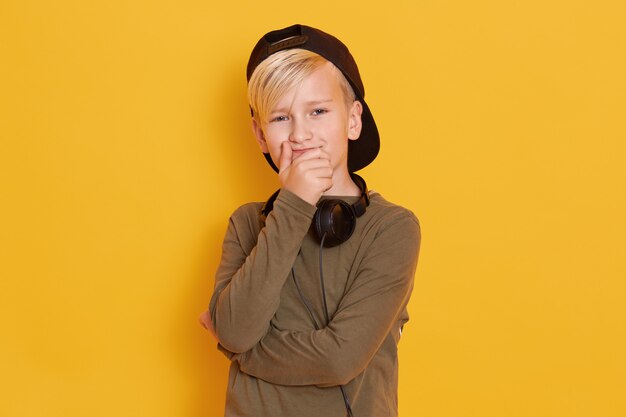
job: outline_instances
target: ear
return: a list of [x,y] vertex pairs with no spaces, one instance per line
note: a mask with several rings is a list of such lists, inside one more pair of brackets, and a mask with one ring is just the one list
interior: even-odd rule
[[269,153],[269,152],[262,128],[259,122],[253,117],[252,120],[252,129],[258,143],[263,153]]
[[357,140],[360,136],[362,128],[362,121],[361,116],[363,111],[363,107],[361,101],[355,100],[352,104],[349,110],[348,115],[348,139],[353,140]]

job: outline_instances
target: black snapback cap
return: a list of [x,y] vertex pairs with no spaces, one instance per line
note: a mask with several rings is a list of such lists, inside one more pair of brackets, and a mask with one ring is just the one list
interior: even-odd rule
[[[286,28],[268,32],[256,44],[250,56],[247,67],[247,80],[249,81],[252,74],[258,65],[269,56],[279,51],[294,48],[305,49],[318,54],[335,65],[343,74],[354,90],[356,97],[363,105],[362,122],[362,130],[358,140],[349,140],[348,151],[348,171],[353,172],[359,170],[370,164],[376,157],[379,151],[380,143],[378,130],[371,112],[364,99],[365,91],[356,63],[346,46],[337,38],[320,30],[304,25],[297,24]],[[265,158],[275,171],[280,171],[273,162],[269,154],[265,153]]]

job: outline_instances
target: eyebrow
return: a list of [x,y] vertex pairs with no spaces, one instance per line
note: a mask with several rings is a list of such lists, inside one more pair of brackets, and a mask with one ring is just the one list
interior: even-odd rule
[[322,104],[324,103],[331,102],[334,100],[330,98],[327,99],[313,100],[312,100],[305,103],[305,104],[310,105]]
[[[313,106],[327,103],[335,101],[331,98],[327,99],[312,100],[304,103],[307,106]],[[282,107],[281,108],[277,108],[271,111],[270,114],[279,113],[283,113],[287,112],[291,109],[290,108]]]

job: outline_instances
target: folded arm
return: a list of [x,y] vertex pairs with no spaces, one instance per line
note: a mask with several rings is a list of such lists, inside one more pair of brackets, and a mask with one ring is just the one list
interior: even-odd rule
[[237,360],[243,372],[275,384],[288,385],[313,385],[324,386],[343,385],[357,376],[365,369],[397,322],[409,299],[412,290],[420,243],[420,231],[419,224],[414,216],[408,215],[396,220],[379,233],[364,257],[354,281],[340,303],[329,324],[320,330],[300,331],[284,330],[271,327],[258,344],[245,353],[232,355],[231,360]]
[[[223,244],[222,257],[216,275],[214,292],[210,302],[209,309],[215,334],[221,346],[232,353],[245,352],[254,346],[267,333],[271,319],[278,308],[281,290],[298,253],[301,243],[309,228],[315,208],[290,192],[282,190],[275,202],[273,211],[267,217],[264,228],[259,231],[257,242],[242,242],[238,229],[259,227],[249,223],[258,220],[256,216],[252,220],[232,215]],[[252,234],[248,231],[240,234],[248,236]]]

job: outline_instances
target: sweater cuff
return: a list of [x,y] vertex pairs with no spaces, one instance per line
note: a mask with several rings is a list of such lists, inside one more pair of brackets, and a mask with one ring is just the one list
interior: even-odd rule
[[312,219],[317,209],[317,207],[310,204],[299,197],[295,194],[285,189],[281,189],[277,197],[275,202],[275,206],[283,206],[289,210],[293,210],[300,214],[305,216],[310,219]]

